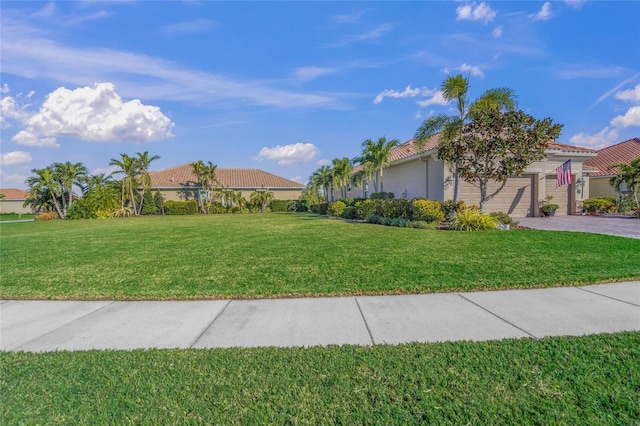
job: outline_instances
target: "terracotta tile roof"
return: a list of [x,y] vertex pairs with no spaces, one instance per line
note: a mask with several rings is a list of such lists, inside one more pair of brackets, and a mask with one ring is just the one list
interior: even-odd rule
[[[216,178],[221,186],[237,189],[246,188],[259,188],[263,187],[271,189],[280,188],[300,189],[306,187],[304,185],[258,169],[248,169],[216,168]],[[195,186],[197,183],[196,175],[192,173],[191,163],[185,164],[154,172],[150,172],[151,182],[153,188],[181,188],[187,186]]]
[[7,200],[22,200],[26,199],[29,193],[29,191],[13,188],[0,188],[0,194],[4,195],[6,201]]
[[591,168],[598,169],[599,172],[590,174],[591,177],[606,176],[611,176],[618,173],[617,168],[609,169],[612,164],[619,163],[629,163],[633,160],[640,157],[640,138],[636,137],[602,149],[597,152],[597,156],[591,158],[584,162],[584,166]]
[[[440,141],[439,134],[436,134],[429,139],[422,150],[419,153],[415,145],[415,140],[412,139],[404,143],[393,148],[390,153],[390,162],[392,163],[411,157],[420,153],[431,151],[437,148],[439,141]],[[592,149],[575,146],[572,146],[558,143],[554,141],[549,141],[549,150],[566,152],[589,153],[596,153],[597,151]]]

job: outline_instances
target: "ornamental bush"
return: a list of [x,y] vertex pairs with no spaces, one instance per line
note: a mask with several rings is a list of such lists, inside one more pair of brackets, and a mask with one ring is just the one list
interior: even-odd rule
[[65,219],[75,220],[82,219],[96,219],[98,216],[97,212],[93,209],[89,203],[86,198],[82,198],[75,201],[69,208],[65,217]]
[[434,222],[430,222],[418,220],[419,221],[413,221],[409,222],[407,227],[411,228],[422,229],[436,229],[438,223]]
[[293,204],[293,201],[289,200],[277,200],[275,199],[271,201],[269,206],[272,212],[285,212],[289,211],[289,207]]
[[392,200],[383,200],[381,208],[381,214],[383,217],[394,218],[402,218],[409,219],[411,216],[411,201],[404,199],[394,199]]
[[366,219],[370,215],[374,214],[378,214],[379,210],[381,206],[382,202],[381,200],[367,199],[363,199],[365,200],[360,200],[355,203],[355,207],[357,208],[357,219]]
[[357,207],[353,206],[346,206],[343,212],[342,217],[346,219],[357,219],[357,215],[358,211]]
[[445,220],[445,214],[441,203],[434,200],[416,199],[412,201],[412,220],[417,221],[423,221],[433,223],[439,223]]
[[311,206],[311,211],[314,213],[322,215],[327,215],[327,211],[329,203],[327,202],[323,202],[321,203],[315,204]]
[[58,216],[56,212],[45,212],[40,214],[35,217],[35,221],[47,221],[54,220],[58,219]]
[[447,200],[442,203],[442,208],[446,218],[449,218],[453,215],[451,214],[463,211],[467,209],[465,202],[461,200],[454,205],[452,200]]
[[198,213],[198,208],[196,200],[178,201],[173,201],[169,200],[164,203],[165,215],[194,215]]
[[586,211],[592,212],[599,211],[602,213],[609,213],[614,211],[616,207],[615,197],[604,197],[600,198],[591,198],[584,200],[583,206]]
[[498,220],[491,216],[472,209],[458,212],[451,224],[450,229],[462,231],[473,231],[494,230],[498,230]]
[[346,207],[345,203],[341,201],[336,201],[334,202],[330,202],[328,205],[327,209],[327,213],[329,216],[336,217],[341,217]]
[[376,200],[376,199],[383,200],[391,200],[395,198],[394,193],[390,192],[375,192],[377,193],[372,193],[369,198]]
[[146,191],[143,196],[143,200],[142,215],[154,215],[159,213],[160,211],[158,207],[155,202],[154,195],[150,191]]

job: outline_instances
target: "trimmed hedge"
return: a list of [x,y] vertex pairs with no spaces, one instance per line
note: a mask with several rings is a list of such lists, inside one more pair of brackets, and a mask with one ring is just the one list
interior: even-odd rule
[[170,201],[172,200],[164,202],[165,215],[196,215],[198,211],[197,200],[180,201]]
[[377,193],[372,193],[370,196],[371,199],[378,200],[391,200],[395,198],[394,193],[392,192],[375,192]]
[[616,201],[615,197],[603,197],[601,198],[590,198],[583,201],[583,206],[586,211],[592,212],[599,211],[602,213],[608,213],[613,212],[616,208]]
[[345,203],[341,201],[336,201],[328,204],[327,213],[330,216],[337,217],[341,217],[346,207]]
[[269,206],[272,212],[286,212],[290,211],[290,206],[295,202],[291,200],[279,200],[275,199],[270,202]]
[[441,203],[433,200],[419,199],[412,200],[412,220],[417,221],[423,221],[431,223],[439,223],[445,220],[445,214]]
[[327,211],[329,203],[327,202],[323,202],[316,204],[312,205],[310,209],[314,213],[322,215],[327,215]]

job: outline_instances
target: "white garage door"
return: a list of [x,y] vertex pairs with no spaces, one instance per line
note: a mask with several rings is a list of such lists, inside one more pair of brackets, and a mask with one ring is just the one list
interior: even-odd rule
[[[523,217],[532,216],[534,203],[533,196],[533,184],[534,180],[533,175],[524,175],[520,177],[509,178],[504,188],[493,198],[486,203],[485,210],[487,212],[503,211],[513,217]],[[460,199],[464,200],[467,204],[479,205],[480,199],[479,188],[461,179],[460,186]],[[487,192],[490,196],[501,185],[490,181]]]
[[564,185],[556,189],[556,176],[547,176],[545,183],[545,190],[547,195],[551,195],[553,197],[550,203],[559,205],[559,209],[555,213],[555,215],[566,215],[570,214],[569,208],[570,196],[570,191],[573,185]]

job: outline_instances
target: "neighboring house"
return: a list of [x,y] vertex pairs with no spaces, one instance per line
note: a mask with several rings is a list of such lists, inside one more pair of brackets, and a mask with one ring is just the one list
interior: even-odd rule
[[[250,195],[257,190],[267,190],[273,192],[275,199],[286,200],[295,200],[301,195],[305,185],[296,182],[258,169],[234,169],[216,168],[216,181],[213,185],[214,189],[229,189],[235,191],[241,191],[245,199],[249,200]],[[150,173],[152,191],[160,190],[166,200],[186,200],[197,199],[197,192],[199,188],[196,177],[192,170],[191,162],[182,165]]]
[[[599,150],[596,157],[591,158],[585,162],[585,166],[598,170],[591,173],[589,177],[590,183],[590,197],[605,197],[618,195],[615,189],[609,182],[611,178],[617,175],[618,169],[611,166],[616,163],[629,163],[635,159],[640,157],[640,138],[637,137]],[[623,193],[628,190],[624,184],[620,187]]]
[[[521,176],[509,178],[505,186],[500,193],[486,203],[485,210],[489,212],[496,211],[503,211],[514,217],[540,216],[539,202],[549,195],[553,197],[552,203],[560,205],[556,215],[575,214],[580,208],[582,201],[589,193],[589,178],[582,166],[586,160],[596,155],[596,151],[589,149],[550,142],[544,159],[530,164]],[[438,134],[429,140],[422,151],[417,152],[413,139],[393,148],[390,154],[391,165],[383,171],[384,192],[393,192],[396,198],[424,198],[441,201],[453,199],[454,183],[453,171],[437,158]],[[479,205],[480,193],[477,186],[460,179],[459,199],[469,204]],[[556,168],[571,159],[573,183],[556,188]],[[348,197],[368,197],[374,188],[371,181],[359,188],[349,188]],[[489,182],[488,194],[492,193],[500,184]]]
[[0,201],[0,213],[32,213],[30,206],[22,207],[30,191],[12,188],[0,188],[0,193],[3,197]]

